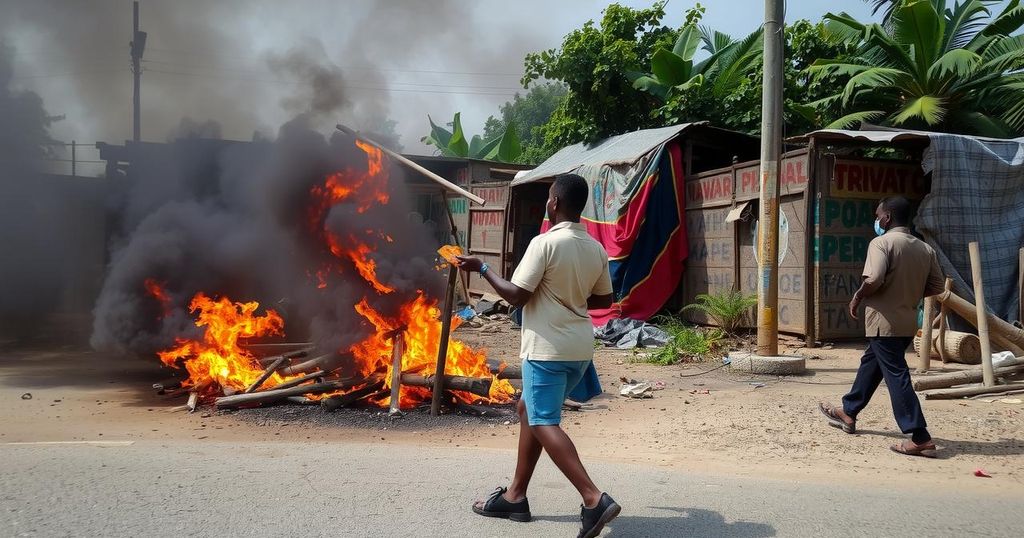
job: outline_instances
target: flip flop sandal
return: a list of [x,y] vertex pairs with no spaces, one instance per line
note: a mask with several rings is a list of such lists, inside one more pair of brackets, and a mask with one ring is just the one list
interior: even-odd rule
[[917,445],[911,449],[907,447],[902,443],[889,446],[892,451],[903,455],[930,458],[937,458],[937,448],[934,443],[929,442],[923,445]]
[[476,503],[471,507],[475,513],[486,517],[502,518],[520,522],[529,522],[531,519],[529,504],[527,499],[514,503],[507,501],[503,496],[508,489],[504,487],[498,487],[480,507]]
[[819,403],[819,410],[827,419],[830,426],[840,429],[846,433],[853,434],[856,432],[856,420],[852,424],[848,424],[835,414],[834,408],[823,403]]

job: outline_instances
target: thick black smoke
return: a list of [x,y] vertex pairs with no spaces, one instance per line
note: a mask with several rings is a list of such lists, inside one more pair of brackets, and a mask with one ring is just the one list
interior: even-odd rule
[[53,314],[70,309],[78,298],[68,284],[89,269],[79,248],[84,239],[77,226],[82,215],[80,208],[91,201],[102,208],[102,198],[97,200],[95,185],[87,181],[72,183],[43,173],[43,164],[56,150],[48,129],[55,118],[48,115],[39,96],[32,92],[14,90],[11,86],[11,61],[13,50],[0,40],[0,339],[14,337],[19,339],[41,335]]
[[[334,171],[353,179],[366,171],[367,155],[348,137],[337,133],[328,139],[309,127],[305,116],[283,126],[274,142],[219,144],[200,139],[183,139],[169,146],[169,154],[137,169],[122,210],[125,239],[115,251],[95,312],[92,343],[97,349],[144,355],[171,345],[177,337],[197,332],[186,306],[197,291],[242,301],[254,300],[283,314],[290,339],[312,338],[324,350],[344,349],[368,335],[370,328],[353,308],[364,297],[385,315],[396,315],[400,305],[416,297],[418,289],[436,294],[442,283],[434,267],[433,240],[408,218],[410,210],[401,169],[387,163],[389,203],[370,205],[363,212],[358,197],[333,205],[313,227],[309,217],[317,201],[310,192]],[[342,237],[354,236],[372,248],[379,280],[395,288],[393,293],[381,295],[359,275],[351,261],[332,256],[323,238],[324,229]],[[157,281],[171,296],[171,311],[163,315],[160,302],[145,292],[146,279]],[[325,288],[320,288],[316,271],[329,267]]]

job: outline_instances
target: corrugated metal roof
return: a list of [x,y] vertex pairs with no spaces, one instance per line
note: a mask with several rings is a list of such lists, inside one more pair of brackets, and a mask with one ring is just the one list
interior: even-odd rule
[[571,172],[585,165],[631,165],[654,149],[675,137],[689,127],[706,124],[709,122],[695,122],[654,129],[640,130],[611,137],[594,144],[579,143],[563,148],[536,168],[513,180],[511,185],[515,186]]
[[[1007,141],[1007,139],[1002,139],[934,132],[891,128],[870,125],[866,125],[860,130],[824,129],[787,139],[788,142],[804,143],[813,138],[820,140],[858,140],[876,143],[887,143],[905,141],[928,141],[933,136],[958,136],[985,141]],[[1024,143],[1024,138],[1010,139],[1010,140]]]

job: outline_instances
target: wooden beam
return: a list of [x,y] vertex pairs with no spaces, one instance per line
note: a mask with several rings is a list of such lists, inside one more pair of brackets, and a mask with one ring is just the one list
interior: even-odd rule
[[485,200],[478,196],[449,181],[409,159],[391,150],[355,131],[343,125],[339,124],[335,126],[338,130],[374,146],[379,149],[384,153],[408,167],[420,173],[448,190],[467,198],[475,203],[479,205],[485,205]]
[[983,376],[983,382],[986,387],[993,387],[995,383],[991,353],[991,345],[988,321],[988,312],[985,305],[985,301],[981,260],[980,247],[977,241],[969,242],[969,249],[976,306],[978,335],[981,343],[981,360]]
[[997,394],[1018,391],[1024,391],[1024,383],[1014,383],[1010,384],[998,385],[990,386],[976,385],[964,387],[941,389],[923,392],[926,399],[953,399],[988,394]]
[[[920,378],[913,381],[913,387],[915,391],[921,391],[933,389],[946,388],[972,383],[977,383],[983,381],[983,372],[977,368],[972,368],[966,370]],[[994,369],[994,374],[997,376],[1007,375],[1024,372],[1024,364],[1018,364]]]

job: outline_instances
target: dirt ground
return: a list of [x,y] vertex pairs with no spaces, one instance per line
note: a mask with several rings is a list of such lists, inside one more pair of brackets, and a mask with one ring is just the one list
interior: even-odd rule
[[[809,375],[797,377],[763,377],[717,367],[721,362],[659,366],[635,362],[635,352],[600,348],[595,359],[606,392],[583,411],[565,412],[563,424],[585,457],[681,469],[821,482],[846,481],[921,487],[947,486],[1019,495],[1024,479],[1024,406],[1020,395],[993,401],[975,400],[923,401],[925,413],[941,453],[936,461],[895,455],[886,447],[902,438],[895,424],[884,385],[858,420],[859,434],[848,435],[827,426],[815,408],[820,400],[838,403],[854,377],[861,350],[860,343],[805,349],[794,341],[788,351],[808,357]],[[155,361],[117,359],[77,348],[0,346],[0,404],[4,410],[0,443],[50,441],[210,439],[220,441],[330,439],[514,449],[518,428],[513,417],[450,416],[438,421],[415,411],[394,422],[378,411],[361,409],[327,416],[319,407],[296,406],[226,413],[204,408],[193,414],[166,411],[182,401],[169,401],[153,393],[151,384],[169,376]],[[518,352],[518,328],[503,324],[485,329],[459,328],[455,337],[488,350],[489,357],[513,361]],[[665,383],[652,399],[636,400],[618,396],[619,377]],[[975,478],[974,470],[983,468],[992,478]]]

